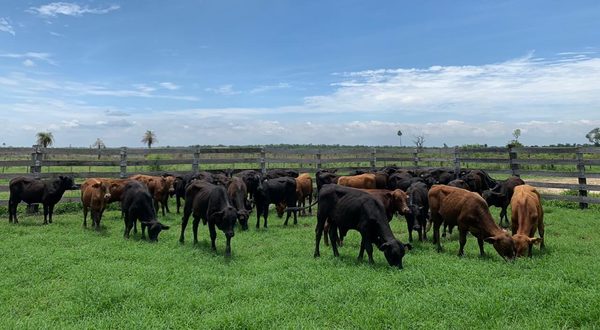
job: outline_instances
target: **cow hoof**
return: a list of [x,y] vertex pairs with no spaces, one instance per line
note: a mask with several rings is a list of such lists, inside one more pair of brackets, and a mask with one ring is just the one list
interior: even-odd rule
[[320,257],[320,253],[314,253],[314,258]]

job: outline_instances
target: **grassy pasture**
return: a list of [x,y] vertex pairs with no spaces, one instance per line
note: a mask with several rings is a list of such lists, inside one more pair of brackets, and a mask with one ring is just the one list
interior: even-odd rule
[[[404,258],[405,269],[401,271],[388,266],[381,252],[374,250],[375,265],[356,261],[359,245],[359,234],[350,231],[339,259],[333,258],[330,247],[321,246],[321,258],[313,259],[315,217],[301,217],[298,225],[282,226],[282,220],[271,214],[269,228],[236,233],[232,241],[233,257],[224,258],[224,235],[218,233],[216,254],[210,250],[207,227],[200,225],[200,244],[193,247],[191,225],[186,232],[186,244],[178,244],[180,217],[172,213],[161,221],[172,226],[171,230],[163,232],[157,245],[139,239],[139,234],[127,241],[122,238],[123,223],[117,210],[108,211],[103,220],[103,229],[100,233],[81,227],[82,217],[80,212],[69,211],[56,215],[54,224],[43,226],[40,216],[22,217],[18,225],[8,224],[5,213],[0,221],[0,307],[0,328],[325,328],[593,328],[600,324],[599,240],[600,228],[597,223],[600,211],[568,209],[546,204],[546,251],[542,253],[536,247],[533,257],[505,263],[489,244],[485,246],[487,256],[480,259],[475,238],[469,235],[464,258],[457,258],[458,243],[457,232],[444,241],[444,253],[436,253],[431,242],[415,243],[415,249]],[[405,243],[407,239],[405,222],[393,219],[393,232]]]

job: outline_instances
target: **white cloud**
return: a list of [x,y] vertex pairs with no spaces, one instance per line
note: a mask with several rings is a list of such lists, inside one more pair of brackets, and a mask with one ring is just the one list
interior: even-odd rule
[[0,18],[0,31],[8,33],[14,36],[15,36],[15,32],[14,29],[7,18],[1,17]]
[[279,89],[286,89],[291,87],[292,86],[288,83],[277,83],[279,84],[271,85],[262,85],[250,90],[249,93],[252,94],[260,93]]
[[35,66],[35,62],[30,59],[27,59],[23,61],[22,64],[27,67],[31,67]]
[[47,53],[37,52],[28,52],[24,53],[0,53],[0,58],[26,59],[27,60],[37,60],[45,62],[52,65],[56,65],[56,63],[52,58],[51,54]]
[[27,12],[35,14],[46,17],[55,17],[59,15],[72,16],[81,16],[85,14],[105,14],[115,10],[117,10],[121,7],[118,5],[111,5],[107,7],[103,8],[92,8],[85,6],[81,6],[75,3],[61,2],[54,2],[38,7],[30,7]]
[[221,95],[229,96],[242,93],[239,91],[237,91],[233,89],[233,85],[229,84],[225,85],[223,85],[216,88],[206,88],[205,91]]
[[171,82],[162,82],[158,85],[166,89],[171,90],[176,90],[180,88],[181,87]]
[[49,34],[56,37],[63,37],[64,35],[60,33],[52,31],[50,31]]

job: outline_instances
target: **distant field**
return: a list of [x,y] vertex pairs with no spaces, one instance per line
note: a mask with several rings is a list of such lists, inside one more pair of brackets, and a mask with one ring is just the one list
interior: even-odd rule
[[[430,242],[414,244],[416,248],[404,258],[405,269],[401,271],[388,266],[381,252],[375,251],[375,265],[356,261],[359,245],[359,235],[352,231],[340,251],[341,259],[334,258],[329,247],[322,246],[321,258],[313,258],[315,217],[300,218],[299,225],[282,226],[282,220],[271,214],[269,229],[254,229],[255,213],[250,231],[237,233],[232,241],[233,257],[224,258],[224,236],[218,232],[217,253],[210,251],[207,227],[199,226],[201,244],[193,247],[191,228],[187,229],[185,245],[178,244],[180,217],[171,213],[162,221],[172,226],[171,230],[162,233],[157,245],[142,241],[136,236],[129,240],[122,239],[123,223],[117,210],[106,213],[101,233],[81,227],[82,213],[68,210],[80,208],[62,204],[53,224],[44,227],[40,216],[23,217],[18,225],[8,224],[5,212],[0,217],[0,250],[3,256],[0,271],[0,328],[9,328],[358,328],[594,328],[600,324],[600,264],[598,210],[574,210],[546,204],[546,251],[541,254],[536,247],[533,258],[506,263],[486,244],[486,258],[478,257],[476,239],[469,235],[464,258],[457,258],[458,242],[457,233],[443,241],[444,253],[437,253]],[[393,219],[393,232],[405,243],[407,239],[405,222]]]

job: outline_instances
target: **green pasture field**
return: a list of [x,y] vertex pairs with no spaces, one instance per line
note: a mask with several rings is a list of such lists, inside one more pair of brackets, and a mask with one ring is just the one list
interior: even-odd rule
[[[9,224],[5,212],[0,212],[0,329],[69,328],[336,328],[343,329],[366,328],[483,328],[487,329],[506,328],[595,328],[600,324],[600,253],[598,248],[600,241],[599,211],[570,209],[546,203],[546,251],[540,252],[536,245],[533,257],[510,262],[503,261],[489,244],[485,245],[486,257],[479,257],[476,239],[469,235],[464,258],[457,257],[458,243],[457,232],[443,241],[444,251],[438,254],[430,242],[416,243],[404,259],[404,271],[389,267],[382,253],[375,249],[375,263],[358,262],[359,234],[351,231],[340,250],[341,258],[333,258],[330,247],[321,245],[321,258],[313,258],[315,217],[300,217],[298,225],[282,226],[283,221],[271,213],[269,229],[254,229],[255,212],[248,232],[237,231],[232,241],[232,258],[224,257],[225,238],[218,232],[216,253],[210,250],[207,226],[199,227],[200,245],[192,245],[191,223],[186,232],[186,244],[179,244],[180,216],[172,213],[160,220],[173,227],[161,233],[159,243],[152,244],[140,239],[138,233],[128,240],[123,239],[123,223],[115,206],[105,214],[100,232],[82,228],[82,215],[77,204],[59,205],[54,224],[43,225],[41,216],[21,216],[19,225]],[[400,240],[407,242],[406,222],[393,219],[391,228]]]

